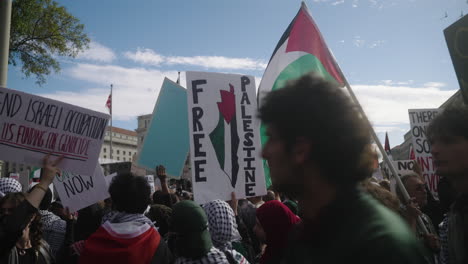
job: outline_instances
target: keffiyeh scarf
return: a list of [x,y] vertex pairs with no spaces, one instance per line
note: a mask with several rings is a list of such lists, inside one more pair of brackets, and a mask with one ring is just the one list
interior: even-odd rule
[[122,212],[115,211],[111,211],[103,216],[102,220],[102,224],[108,221],[111,223],[119,223],[132,222],[136,222],[144,224],[145,223],[155,228],[155,227],[152,221],[148,218],[142,214],[133,214]]
[[175,260],[174,264],[212,264],[219,263],[223,264],[225,263],[229,263],[227,259],[225,254],[218,249],[214,247],[212,247],[208,253],[203,257],[199,259],[192,259],[183,257],[179,257]]
[[16,180],[12,178],[0,178],[0,192],[4,194],[2,195],[5,195],[9,193],[22,192],[22,187],[20,183]]

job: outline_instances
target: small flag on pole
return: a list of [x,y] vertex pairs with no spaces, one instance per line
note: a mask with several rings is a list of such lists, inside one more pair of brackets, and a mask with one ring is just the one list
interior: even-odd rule
[[385,144],[384,148],[388,155],[391,155],[391,151],[389,141],[387,132],[386,131],[385,140]]
[[111,113],[112,103],[112,95],[110,94],[108,98],[105,106],[108,108],[110,113]]

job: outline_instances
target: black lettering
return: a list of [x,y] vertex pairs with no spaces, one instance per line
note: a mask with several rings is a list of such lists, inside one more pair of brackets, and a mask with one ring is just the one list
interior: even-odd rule
[[241,117],[244,118],[250,118],[251,120],[252,116],[251,115],[247,115],[245,109],[246,111],[246,109],[245,105],[241,105]]
[[89,181],[87,181],[83,180],[82,176],[80,174],[80,177],[83,183],[85,188],[87,189],[85,190],[89,190],[91,186],[91,188],[95,187],[93,185],[93,177],[86,177],[89,178]]
[[203,134],[195,134],[193,135],[194,139],[194,156],[197,157],[206,157],[206,152],[202,151],[201,150],[202,145],[200,142],[200,140],[204,138],[206,136]]
[[252,153],[255,149],[255,147],[244,147],[243,150],[246,151],[247,151],[247,157],[252,157]]
[[206,164],[206,160],[195,160],[194,162],[195,178],[195,182],[206,182],[207,180],[207,178],[205,177],[201,177],[200,174],[202,172],[204,172],[204,168],[203,168],[200,166]]
[[251,182],[255,182],[255,170],[245,170],[245,181],[246,183]]
[[207,83],[207,81],[205,80],[193,80],[192,83],[192,90],[193,100],[194,104],[198,104],[198,93],[203,91],[203,89],[198,87],[198,85],[202,85]]
[[[79,193],[83,192],[84,188],[83,186],[83,182],[80,176],[76,176],[78,177],[73,177],[71,181],[72,181],[76,191]],[[80,189],[77,188],[78,184],[76,183],[78,182],[80,186]]]
[[254,196],[256,195],[253,189],[254,189],[254,188],[256,184],[254,183],[248,183],[246,184],[245,185],[245,190],[246,196]]
[[244,158],[244,160],[247,164],[246,168],[245,166],[244,169],[245,170],[255,170],[255,167],[252,167],[252,162],[256,159],[253,157],[247,157],[249,158]]
[[193,126],[193,131],[196,132],[203,131],[203,128],[201,123],[200,120],[203,115],[203,109],[200,107],[194,107],[192,108]]
[[242,76],[241,79],[241,89],[244,93],[246,90],[246,86],[250,84],[250,79],[246,76]]
[[[6,93],[4,96],[3,101],[1,104],[0,115],[3,115],[5,108],[6,110],[6,116],[10,117],[14,117],[17,114],[20,109],[22,105],[22,99],[20,95],[16,94],[12,94]],[[3,93],[4,92],[0,92],[2,95]]]
[[252,123],[252,120],[250,119],[243,119],[243,130],[246,132],[253,132],[253,129],[250,127]]
[[[75,192],[72,186],[71,187],[71,183],[69,186],[66,182],[63,182],[64,188],[66,192],[68,198],[69,196],[70,198],[70,193],[68,192],[71,192],[74,196],[75,194]],[[69,182],[70,184],[70,181]]]
[[244,139],[245,139],[243,143],[244,143],[244,146],[249,146],[247,147],[253,146],[253,142],[252,138],[254,137],[254,134],[250,132],[249,132],[245,134]]

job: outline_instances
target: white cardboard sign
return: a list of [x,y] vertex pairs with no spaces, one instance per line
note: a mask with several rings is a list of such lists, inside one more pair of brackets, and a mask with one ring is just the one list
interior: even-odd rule
[[190,138],[190,157],[194,198],[199,204],[216,199],[230,200],[231,192],[235,191],[238,198],[257,196],[266,194],[264,173],[261,159],[259,154],[261,150],[259,130],[259,121],[256,117],[257,105],[255,83],[253,76],[200,72],[186,72],[187,85],[188,115]]
[[430,145],[426,135],[427,127],[432,119],[439,113],[439,109],[409,109],[410,127],[411,125],[412,144],[416,159],[420,166],[426,183],[434,197],[434,198],[438,199],[438,186],[439,177],[436,173],[436,171],[432,157]]
[[45,155],[49,153],[53,156],[63,155],[64,159],[60,164],[60,168],[67,171],[87,175],[93,175],[97,163],[107,124],[109,119],[109,115],[57,101],[5,88],[0,88],[0,160],[5,160],[13,162],[42,166],[42,161]]
[[108,188],[101,166],[98,164],[95,168],[95,173],[91,176],[86,176],[63,171],[62,170],[62,175],[54,177],[54,185],[58,193],[64,207],[68,207],[72,213],[109,197]]

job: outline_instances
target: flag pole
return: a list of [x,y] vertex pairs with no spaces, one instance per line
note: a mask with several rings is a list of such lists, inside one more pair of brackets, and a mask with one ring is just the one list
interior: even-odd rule
[[[342,74],[344,81],[345,85],[353,101],[358,107],[358,109],[366,121],[371,131],[372,136],[382,155],[385,163],[386,163],[396,181],[398,187],[403,195],[406,202],[410,201],[410,197],[396,170],[394,166],[382,145],[373,128],[362,107],[357,99],[348,82],[346,78]],[[428,234],[429,233],[420,216],[418,216],[417,221],[424,234]]]
[[111,90],[110,97],[111,97],[110,112],[110,132],[109,130],[110,138],[110,158],[112,161],[113,157],[112,142],[112,115],[113,99],[112,95],[113,89],[113,84],[110,85]]

